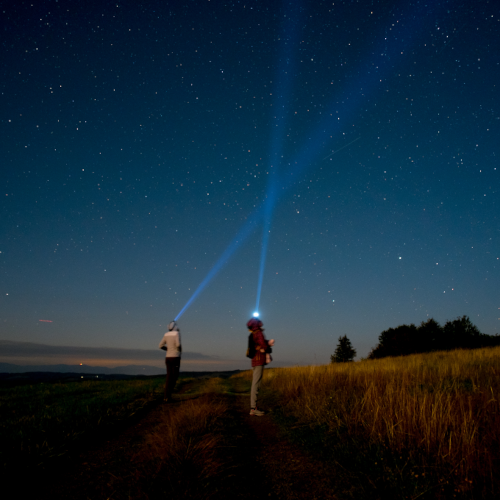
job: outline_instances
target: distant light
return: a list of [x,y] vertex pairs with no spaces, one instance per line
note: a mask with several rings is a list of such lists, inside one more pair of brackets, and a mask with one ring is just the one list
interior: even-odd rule
[[253,317],[257,317],[255,318],[259,317],[259,313],[258,312],[254,312],[253,315]]

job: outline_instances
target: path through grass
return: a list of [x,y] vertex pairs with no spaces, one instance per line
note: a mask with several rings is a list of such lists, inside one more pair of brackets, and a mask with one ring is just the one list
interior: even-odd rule
[[[411,360],[406,359],[403,367],[389,365],[377,366],[310,367],[286,369],[266,369],[260,403],[270,413],[263,417],[249,417],[250,371],[227,377],[208,377],[184,380],[178,385],[174,403],[161,404],[161,384],[141,395],[132,383],[129,394],[115,404],[106,424],[92,419],[91,423],[74,442],[80,446],[68,446],[63,460],[41,461],[45,466],[29,470],[37,497],[48,498],[190,498],[223,500],[227,498],[332,499],[368,498],[373,499],[496,498],[490,489],[461,486],[463,476],[449,474],[453,467],[444,468],[442,457],[433,462],[422,445],[421,450],[396,446],[382,433],[371,435],[366,432],[374,423],[387,425],[397,401],[389,399],[398,393],[389,385],[394,378],[401,392],[408,391],[407,401],[439,397],[439,390],[459,401],[460,395],[466,395],[464,401],[481,401],[486,380],[476,366],[476,372],[455,369],[454,374],[432,378],[433,371],[443,370],[442,364],[434,368],[429,357],[430,369],[417,365],[417,384],[410,384]],[[69,401],[92,402],[91,393],[97,386],[79,386],[79,392],[68,392]],[[46,426],[48,443],[57,443],[57,427]],[[150,406],[134,419],[133,413],[149,396]],[[488,412],[496,403],[496,389],[491,388],[494,399],[485,407]],[[369,404],[390,408],[378,415]],[[59,400],[39,397],[38,404]],[[495,414],[480,414],[481,419],[496,418]],[[384,389],[376,399],[372,393],[376,388]],[[407,383],[403,386],[400,376],[405,370]],[[494,435],[495,429],[490,428],[480,431]],[[498,462],[491,462],[491,470],[498,470]],[[61,417],[61,429],[69,428]],[[411,436],[401,436],[410,444]],[[484,363],[491,370],[497,365]],[[80,408],[76,414],[87,415]],[[12,403],[10,409],[21,408]],[[95,403],[95,408],[107,406]],[[397,439],[397,432],[389,436]],[[85,435],[94,438],[82,440]]]

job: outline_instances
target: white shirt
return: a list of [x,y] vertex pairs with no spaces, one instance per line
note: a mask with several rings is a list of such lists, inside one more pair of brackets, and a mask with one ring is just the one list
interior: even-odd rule
[[180,331],[176,330],[172,330],[164,334],[164,335],[159,345],[159,348],[166,347],[166,357],[180,357],[181,353]]

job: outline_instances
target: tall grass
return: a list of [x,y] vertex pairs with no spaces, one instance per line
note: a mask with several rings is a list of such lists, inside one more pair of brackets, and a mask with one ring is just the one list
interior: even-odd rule
[[[141,437],[141,445],[135,447],[129,459],[133,466],[133,471],[123,474],[119,478],[111,479],[108,485],[119,498],[160,498],[165,497],[206,499],[215,493],[208,487],[227,466],[218,452],[224,440],[223,432],[224,428],[223,421],[226,417],[227,407],[226,401],[219,396],[224,387],[220,378],[199,379],[196,386],[197,392],[192,399],[185,400],[180,404],[168,404],[161,407],[156,424],[148,429]],[[105,498],[109,493],[104,484],[101,496]]]
[[265,375],[265,387],[277,393],[285,411],[304,424],[326,426],[329,433],[336,433],[370,446],[378,446],[414,465],[412,475],[434,475],[440,482],[454,483],[455,493],[475,491],[489,496],[500,493],[500,480],[498,476],[500,461],[500,347],[475,350],[460,350],[352,363],[268,370]]
[[[203,490],[227,466],[219,455],[224,430],[223,419],[227,417],[227,403],[219,396],[224,390],[223,379],[214,377],[209,379],[182,378],[178,381],[177,390],[187,384],[185,394],[173,396],[176,403],[156,406],[152,422],[131,438],[125,436],[119,446],[127,446],[118,455],[114,452],[107,456],[107,444],[94,450],[91,469],[98,479],[89,475],[88,496],[99,498],[155,498],[172,495],[179,498],[208,498],[209,494]],[[155,400],[159,402],[163,396],[163,378],[104,382],[89,382],[58,384],[41,384],[0,390],[0,438],[2,445],[0,453],[6,477],[14,483],[19,479],[19,471],[38,464],[48,466],[42,469],[31,467],[31,477],[36,479],[37,495],[52,490],[51,478],[57,482],[63,462],[46,460],[76,448],[74,444],[84,444],[85,449],[94,438],[102,445],[110,438],[109,427],[123,420],[127,427],[131,422],[129,418],[148,403]],[[32,486],[28,483],[24,486],[30,491]],[[103,470],[106,479],[101,481]],[[56,487],[56,497],[61,491]]]
[[164,420],[156,427],[154,431],[145,436],[146,445],[134,461],[147,464],[147,474],[143,475],[153,479],[153,486],[148,487],[152,494],[174,494],[187,498],[204,498],[202,493],[208,482],[217,476],[226,465],[219,457],[218,450],[223,439],[221,420],[227,411],[227,407],[224,401],[214,399],[209,395],[205,395],[196,400],[187,401],[181,406],[165,414]]

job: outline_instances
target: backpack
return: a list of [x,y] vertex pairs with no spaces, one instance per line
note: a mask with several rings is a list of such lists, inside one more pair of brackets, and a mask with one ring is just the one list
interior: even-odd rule
[[254,334],[250,333],[248,339],[248,345],[246,353],[246,357],[252,359],[255,357],[256,353],[255,343],[254,340],[253,335]]

